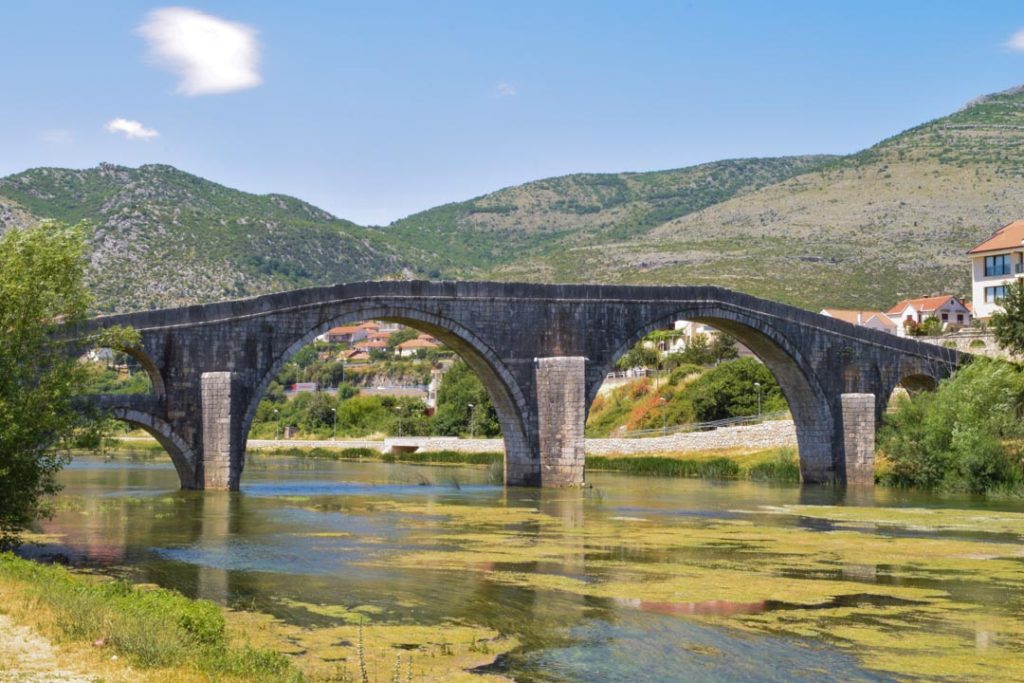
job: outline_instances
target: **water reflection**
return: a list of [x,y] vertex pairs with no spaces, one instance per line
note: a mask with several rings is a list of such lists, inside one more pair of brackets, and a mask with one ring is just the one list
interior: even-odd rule
[[[802,564],[766,547],[775,537],[839,542],[850,529],[869,528],[874,539],[966,536],[966,532],[886,528],[866,523],[845,524],[808,513],[780,515],[777,510],[796,505],[981,506],[970,498],[933,498],[897,491],[861,491],[647,478],[598,473],[589,476],[592,489],[506,489],[490,485],[484,469],[264,458],[250,460],[241,493],[181,492],[171,463],[145,458],[112,462],[80,458],[62,476],[66,487],[56,516],[41,529],[63,540],[29,550],[228,604],[268,612],[291,623],[314,627],[336,624],[339,617],[318,605],[375,606],[381,621],[430,624],[449,619],[488,627],[518,638],[522,646],[493,666],[524,681],[645,680],[888,680],[865,670],[850,656],[806,638],[744,634],[721,628],[744,618],[770,618],[773,614],[910,608],[919,602],[874,594],[885,587],[938,590],[963,604],[1005,607],[1020,599],[1011,580],[966,582],[951,579],[952,572],[902,571],[860,549]],[[775,556],[771,581],[840,582],[855,588],[839,599],[799,600],[767,595],[777,585],[746,569]],[[969,629],[971,651],[998,650],[1007,637],[984,621]],[[717,571],[744,591],[741,600],[690,594],[698,584],[713,593]],[[590,584],[624,587],[601,598],[584,588]],[[984,533],[985,541],[1010,542],[1013,534],[1006,538]],[[466,552],[465,566],[448,562]],[[423,560],[403,562],[411,554]]]

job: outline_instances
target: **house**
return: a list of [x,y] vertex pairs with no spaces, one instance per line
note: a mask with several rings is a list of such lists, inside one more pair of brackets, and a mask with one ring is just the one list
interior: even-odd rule
[[367,330],[358,326],[343,326],[329,329],[326,334],[322,336],[323,340],[332,343],[352,343],[360,341],[367,338],[368,334]]
[[970,325],[972,318],[971,312],[961,300],[951,295],[941,295],[905,300],[901,301],[886,312],[887,317],[896,325],[896,335],[901,336],[907,336],[907,324],[920,324],[929,318],[934,317],[941,322],[943,331],[954,325],[961,327]]
[[341,359],[348,363],[354,363],[367,362],[371,359],[369,353],[365,350],[357,348],[353,348],[346,351],[341,355]]
[[709,342],[718,335],[718,330],[706,324],[685,320],[677,320],[674,324],[674,331],[678,334],[673,338],[665,342],[664,348],[658,348],[666,354],[685,351],[695,336],[703,335]]
[[1006,288],[1024,273],[1024,219],[1019,219],[1004,226],[995,232],[991,237],[972,248],[968,253],[972,264],[972,294],[975,316],[981,319],[988,319],[997,311],[1001,310],[998,304],[999,299],[1005,296]]
[[877,311],[831,308],[825,308],[820,311],[821,315],[844,321],[851,324],[870,328],[894,334],[898,333],[897,324],[882,311]]
[[388,344],[386,340],[371,340],[373,339],[359,342],[354,345],[354,349],[367,352],[375,350],[385,350]]
[[424,338],[420,337],[415,339],[409,340],[398,345],[395,349],[396,356],[405,357],[415,356],[419,351],[426,351],[440,348],[439,344]]

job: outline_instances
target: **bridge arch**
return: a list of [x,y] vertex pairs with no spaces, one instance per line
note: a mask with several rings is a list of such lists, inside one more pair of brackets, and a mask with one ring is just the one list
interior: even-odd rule
[[194,451],[182,438],[175,433],[167,422],[149,413],[128,407],[114,407],[109,410],[110,417],[143,429],[157,440],[170,456],[179,476],[183,488],[188,489],[197,488],[198,484],[197,480],[196,465],[198,461]]
[[415,307],[402,305],[366,304],[337,314],[303,333],[282,353],[277,356],[267,371],[260,376],[245,411],[241,425],[242,443],[247,439],[260,402],[273,380],[296,353],[333,327],[369,320],[379,320],[399,323],[430,334],[457,353],[476,374],[487,391],[499,419],[506,450],[505,465],[506,481],[510,465],[530,458],[530,448],[524,421],[529,409],[529,403],[514,377],[495,351],[470,330],[453,320]]
[[597,395],[604,377],[620,357],[651,332],[665,328],[678,320],[688,320],[710,325],[732,336],[751,350],[765,365],[776,379],[792,413],[797,436],[802,481],[821,482],[835,480],[839,473],[833,446],[837,418],[827,393],[821,385],[810,364],[793,341],[782,332],[770,316],[724,303],[710,305],[702,303],[689,306],[683,305],[671,315],[662,315],[645,323],[614,350],[607,363],[587,384],[587,411]]

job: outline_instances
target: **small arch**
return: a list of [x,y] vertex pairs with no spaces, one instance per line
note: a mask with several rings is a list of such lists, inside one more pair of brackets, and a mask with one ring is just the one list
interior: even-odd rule
[[148,393],[162,400],[166,394],[166,390],[162,375],[150,356],[140,349],[135,347],[118,347],[99,347],[84,352],[82,358],[89,357],[94,355],[102,356],[104,351],[123,353],[136,361],[146,374],[149,380],[150,389]]
[[334,316],[305,333],[280,354],[261,378],[248,404],[242,423],[243,443],[247,440],[257,409],[271,382],[297,352],[333,327],[369,320],[396,322],[430,334],[457,353],[477,375],[486,389],[497,414],[505,444],[505,482],[520,476],[523,469],[530,469],[531,450],[524,421],[529,405],[517,382],[492,349],[473,333],[455,321],[411,307],[375,304],[360,307]]
[[595,368],[595,372],[588,377],[587,412],[596,397],[605,375],[622,355],[652,331],[666,328],[676,320],[687,320],[708,324],[730,335],[751,350],[765,365],[776,379],[789,406],[796,427],[802,481],[809,483],[827,483],[841,476],[842,468],[833,449],[835,426],[830,399],[810,370],[810,364],[799,351],[779,330],[763,317],[739,307],[721,303],[682,306],[674,313],[648,322],[637,330],[613,352],[606,367]]
[[897,388],[903,388],[908,394],[912,396],[923,391],[932,391],[936,389],[938,384],[935,378],[926,374],[917,373],[906,375],[897,383]]
[[197,459],[194,452],[188,444],[172,430],[169,424],[157,417],[145,412],[125,407],[110,408],[109,416],[113,418],[143,429],[157,440],[170,456],[177,472],[183,489],[197,489],[196,472]]

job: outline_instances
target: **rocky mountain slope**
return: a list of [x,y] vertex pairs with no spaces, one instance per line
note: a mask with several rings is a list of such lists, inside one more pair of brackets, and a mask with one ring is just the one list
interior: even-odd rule
[[196,303],[337,281],[377,278],[401,274],[406,262],[373,231],[337,218],[305,202],[282,195],[258,196],[234,190],[164,165],[149,165],[134,169],[105,164],[93,169],[79,170],[40,168],[0,179],[0,224],[17,227],[35,219],[56,219],[71,223],[90,222],[91,257],[90,282],[101,310],[116,311]]
[[415,214],[385,227],[360,227],[291,197],[242,193],[160,164],[132,169],[104,164],[88,170],[36,169],[0,179],[0,230],[44,218],[91,222],[92,280],[102,310],[120,310],[200,302],[315,284],[396,276],[692,284],[714,283],[808,307],[836,306],[883,307],[902,297],[940,291],[967,293],[970,277],[964,252],[1001,225],[1024,215],[1024,89],[1015,89],[977,99],[959,111],[911,129],[849,157],[815,156],[730,160],[661,172],[573,175],[537,181]]

